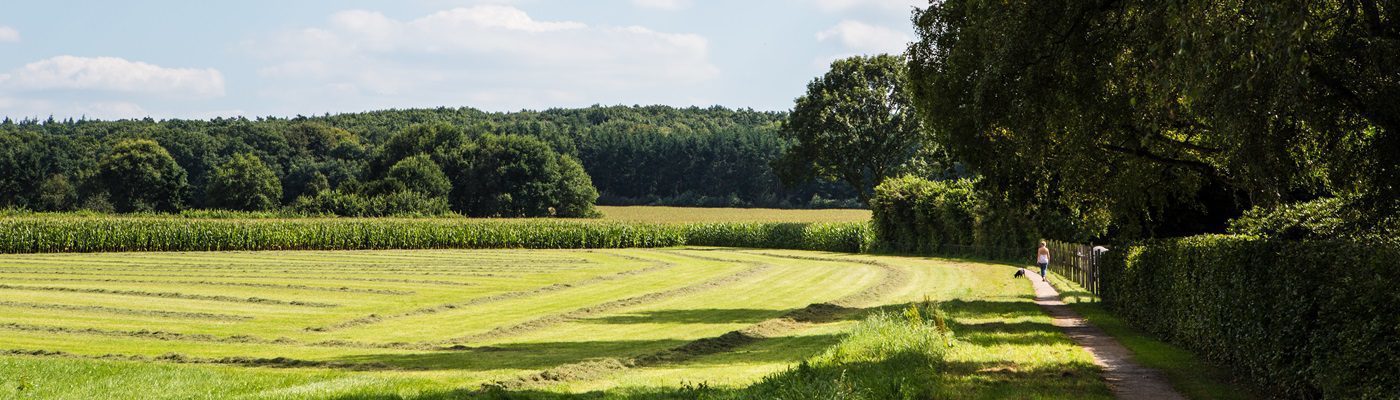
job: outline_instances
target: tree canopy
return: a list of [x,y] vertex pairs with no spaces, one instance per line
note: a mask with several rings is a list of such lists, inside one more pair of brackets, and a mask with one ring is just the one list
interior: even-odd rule
[[189,189],[185,170],[177,164],[168,152],[155,141],[143,139],[129,139],[118,142],[98,165],[98,173],[95,183],[99,184],[99,189],[107,194],[113,207],[119,212],[146,211],[175,211],[182,208]]
[[1225,222],[1251,207],[1347,193],[1362,193],[1377,210],[1394,207],[1400,174],[1400,70],[1400,27],[1395,23],[1400,7],[1372,1],[1098,1],[1024,1],[948,0],[916,12],[914,19],[919,38],[908,50],[914,96],[924,120],[955,155],[984,177],[983,183],[1012,198],[1012,203],[1030,204],[1039,216],[1082,224],[1081,231],[1104,229],[1085,217],[1109,213],[1113,233],[1129,236],[1164,236],[1224,230]]
[[[793,186],[781,185],[771,165],[791,143],[777,134],[778,124],[787,114],[722,108],[678,108],[662,106],[595,106],[587,108],[491,113],[468,108],[415,109],[287,118],[187,120],[34,120],[0,120],[0,206],[36,209],[108,208],[96,179],[98,162],[117,142],[129,139],[155,140],[185,171],[189,188],[181,203],[187,207],[219,207],[208,192],[210,179],[221,164],[238,154],[251,154],[266,164],[282,185],[281,205],[291,205],[300,197],[326,192],[372,196],[381,192],[390,168],[404,159],[425,153],[451,179],[461,171],[452,171],[448,157],[462,146],[486,135],[516,135],[537,138],[554,152],[572,157],[596,185],[599,203],[625,205],[640,204],[791,207],[857,205],[853,191],[831,181],[817,180]],[[41,199],[41,184],[59,174],[77,189],[75,198],[67,200],[58,181],[49,186],[53,195]],[[401,204],[429,204],[404,200]]]
[[235,210],[257,211],[274,209],[278,206],[282,195],[282,185],[272,170],[255,155],[249,154],[237,154],[216,169],[209,181],[207,197],[211,206]]
[[801,181],[816,176],[840,181],[850,186],[862,200],[868,199],[874,187],[884,179],[904,172],[925,147],[932,146],[932,142],[924,140],[922,127],[914,109],[910,91],[906,88],[907,76],[903,59],[890,55],[850,57],[833,62],[829,72],[809,83],[806,94],[798,98],[789,119],[782,125],[781,134],[794,142],[778,163],[780,170],[787,181]]

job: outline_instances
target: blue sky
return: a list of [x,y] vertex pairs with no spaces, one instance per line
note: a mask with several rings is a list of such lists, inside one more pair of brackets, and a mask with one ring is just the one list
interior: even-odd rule
[[900,52],[913,35],[909,15],[921,0],[552,0],[260,1],[8,1],[0,15],[0,117],[207,118],[218,116],[289,116],[413,107],[466,106],[495,111],[612,104],[718,105],[765,110],[787,110],[811,78],[823,73],[831,60],[849,55]]

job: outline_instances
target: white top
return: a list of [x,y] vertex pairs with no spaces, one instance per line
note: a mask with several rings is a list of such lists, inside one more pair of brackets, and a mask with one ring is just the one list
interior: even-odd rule
[[1038,255],[1037,262],[1040,263],[1049,263],[1049,259],[1048,255],[1043,254],[1039,254],[1041,255]]

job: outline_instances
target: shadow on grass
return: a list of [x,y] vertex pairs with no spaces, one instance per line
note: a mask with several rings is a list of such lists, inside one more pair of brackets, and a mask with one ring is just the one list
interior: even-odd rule
[[[623,400],[686,399],[811,398],[819,397],[864,398],[1054,399],[1058,398],[1111,399],[1098,367],[1084,361],[1058,360],[1057,346],[1072,343],[1058,329],[1041,318],[1045,314],[1030,301],[954,301],[941,303],[961,350],[976,354],[959,360],[941,360],[917,353],[895,354],[886,359],[820,366],[796,366],[745,387],[710,387],[701,383],[670,387],[628,387],[582,393],[564,393],[526,389],[459,390],[421,394],[420,399],[619,399]],[[794,362],[839,341],[842,334],[772,338],[728,351],[686,361],[685,365],[716,366],[749,363]],[[583,358],[607,348],[618,351],[640,343],[624,341],[544,344],[536,348],[519,345],[517,352],[547,351],[560,358]],[[511,358],[524,355],[496,349],[481,363],[506,368],[505,363],[542,365],[550,362],[528,362]],[[672,319],[701,321],[728,318],[727,309],[672,314]],[[399,396],[352,395],[341,399],[395,399]],[[889,312],[898,312],[907,306],[894,305],[877,308]],[[652,343],[639,345],[664,347],[672,343]],[[877,309],[866,309],[854,314],[867,315]],[[1036,356],[1021,357],[1022,352],[1035,352]]]
[[687,309],[683,310],[663,310],[649,311],[624,315],[616,315],[585,319],[584,321],[590,322],[612,324],[718,324],[741,323],[756,323],[766,319],[781,315],[784,311],[768,309]]
[[[334,358],[330,361],[346,363],[383,365],[406,369],[483,371],[505,369],[544,370],[584,361],[608,358],[627,358],[663,352],[689,344],[693,340],[679,339],[537,342],[507,343],[489,346],[417,353],[359,354]],[[809,307],[784,311],[766,309],[703,309],[651,311],[635,315],[621,315],[587,319],[578,322],[595,323],[592,328],[602,330],[614,329],[609,324],[634,324],[649,323],[676,324],[674,330],[682,335],[688,332],[686,325],[696,325],[694,329],[715,329],[703,325],[726,324],[752,324],[783,315],[795,315],[808,322],[828,322],[845,319],[858,319],[861,310],[814,310]],[[801,359],[779,352],[757,350],[741,352],[743,356],[731,361],[739,363],[795,362]],[[822,340],[835,341],[833,337],[812,337],[814,341]],[[588,333],[579,333],[578,337],[589,337]],[[797,343],[807,339],[797,339],[791,343]],[[832,318],[821,318],[831,313]]]

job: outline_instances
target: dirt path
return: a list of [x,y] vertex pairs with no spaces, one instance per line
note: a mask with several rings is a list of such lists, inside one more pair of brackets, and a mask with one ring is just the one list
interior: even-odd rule
[[1027,269],[1026,277],[1032,281],[1035,294],[1035,302],[1053,318],[1053,324],[1065,331],[1075,343],[1085,348],[1093,357],[1095,364],[1103,368],[1103,375],[1115,397],[1122,399],[1187,399],[1169,384],[1164,374],[1157,370],[1140,365],[1134,361],[1130,351],[1101,329],[1090,324],[1081,316],[1060,300],[1059,293],[1036,273]]

